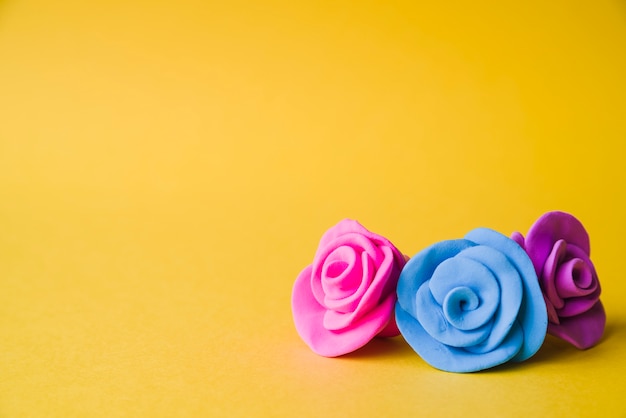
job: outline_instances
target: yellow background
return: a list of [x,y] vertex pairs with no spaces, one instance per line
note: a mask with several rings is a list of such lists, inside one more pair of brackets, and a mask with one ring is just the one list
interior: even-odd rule
[[[168,2],[0,0],[0,417],[380,416],[626,416],[626,330],[624,268],[626,153],[626,4],[620,0],[574,1],[351,2],[347,1]],[[337,360],[315,356],[295,333],[290,310],[291,287],[299,271],[310,262],[322,232],[345,217],[355,218],[411,255],[433,242],[460,237],[476,226],[488,226],[507,234],[528,228],[542,212],[556,209],[572,212],[585,224],[591,236],[592,257],[599,272],[609,321],[601,345],[582,352],[549,337],[537,355],[524,364],[467,375],[445,373],[429,367],[399,338],[375,341],[362,350]]]

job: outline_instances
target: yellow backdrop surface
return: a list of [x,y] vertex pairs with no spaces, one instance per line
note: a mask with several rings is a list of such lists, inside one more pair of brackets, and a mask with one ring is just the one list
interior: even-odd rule
[[[626,316],[623,243],[626,231],[626,7],[623,1],[435,2],[265,1],[165,2],[0,0],[0,417],[391,416],[626,416]],[[294,277],[311,261],[321,233],[346,216],[387,237],[409,256],[437,241],[461,237],[473,227],[486,226],[507,233],[526,230],[542,212],[558,209],[574,213],[588,228],[608,318],[605,336],[597,347],[582,352],[549,336],[539,353],[526,363],[465,375],[437,371],[420,359],[401,338],[379,340],[338,360],[315,356],[298,337],[291,318],[290,299]]]

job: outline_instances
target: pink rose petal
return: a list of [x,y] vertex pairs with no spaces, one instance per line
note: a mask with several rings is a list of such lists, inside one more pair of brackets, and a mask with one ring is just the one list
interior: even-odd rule
[[353,220],[343,220],[324,234],[317,249],[313,263],[301,272],[295,282],[292,295],[292,311],[296,328],[300,336],[317,354],[332,357],[348,353],[361,347],[376,336],[394,336],[399,334],[393,313],[396,296],[395,290],[400,271],[407,260],[387,239],[369,231]]
[[292,310],[295,325],[299,335],[315,353],[327,357],[336,357],[354,351],[367,343],[386,326],[389,321],[389,314],[395,302],[395,298],[390,297],[373,312],[362,320],[357,326],[353,326],[339,332],[335,332],[327,329],[323,326],[323,318],[327,310],[317,303],[310,290],[309,279],[311,272],[310,266],[303,270],[296,280],[293,290],[292,299]]

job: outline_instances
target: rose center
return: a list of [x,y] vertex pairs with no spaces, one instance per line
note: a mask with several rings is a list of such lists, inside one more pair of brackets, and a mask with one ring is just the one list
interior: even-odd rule
[[480,303],[479,297],[471,288],[464,286],[460,286],[450,290],[450,291],[446,296],[442,305],[443,312],[448,322],[449,322],[459,329],[471,329],[476,326],[467,315],[469,311],[473,311],[479,307]]
[[349,264],[347,262],[340,260],[336,260],[338,261],[334,261],[328,265],[326,272],[326,276],[331,279],[337,278],[337,277],[341,276],[344,271],[348,268]]
[[583,260],[577,260],[573,267],[572,272],[572,278],[575,285],[579,288],[584,289],[589,288],[592,284],[592,275],[590,270],[585,264]]
[[359,262],[358,255],[353,248],[346,246],[340,246],[333,251],[326,259],[321,272],[321,282],[323,291],[325,295],[326,305],[329,309],[342,309],[336,304],[329,301],[345,300],[340,303],[347,303],[346,299],[355,293],[360,287],[362,283],[363,273],[362,263]]

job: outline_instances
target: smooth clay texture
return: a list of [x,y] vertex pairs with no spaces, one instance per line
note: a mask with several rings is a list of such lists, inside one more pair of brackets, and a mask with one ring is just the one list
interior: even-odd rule
[[514,241],[493,230],[481,228],[469,232],[464,239],[439,242],[425,249],[410,259],[400,276],[396,309],[397,322],[403,336],[411,346],[423,359],[436,368],[452,372],[473,372],[500,365],[510,360],[519,362],[528,359],[540,348],[545,336],[547,324],[546,309],[536,276],[530,260],[526,254]]

